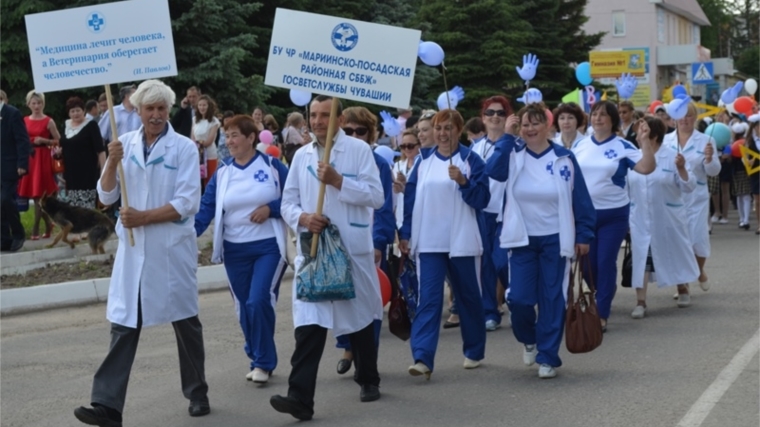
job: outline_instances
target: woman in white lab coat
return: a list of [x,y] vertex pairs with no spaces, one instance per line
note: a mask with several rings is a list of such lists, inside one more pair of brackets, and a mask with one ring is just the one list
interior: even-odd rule
[[710,137],[696,130],[695,123],[697,116],[696,108],[693,103],[689,105],[687,114],[684,118],[677,121],[677,130],[666,135],[664,139],[663,145],[681,153],[689,164],[691,170],[695,177],[697,186],[695,190],[684,197],[694,254],[700,269],[699,285],[703,291],[707,291],[710,286],[704,268],[705,261],[710,255],[709,225],[710,215],[710,195],[707,185],[707,176],[716,176],[720,173],[721,165],[715,154],[715,141]]
[[699,269],[693,253],[688,222],[689,218],[683,195],[695,191],[696,179],[682,153],[662,146],[666,125],[657,117],[646,117],[639,125],[637,140],[640,145],[649,142],[656,159],[656,170],[647,176],[635,172],[629,173],[629,189],[631,200],[630,226],[632,253],[632,286],[636,288],[637,304],[631,315],[635,320],[646,316],[646,291],[648,282],[656,281],[659,287],[678,286],[678,307],[686,307],[691,303],[686,284],[699,278]]

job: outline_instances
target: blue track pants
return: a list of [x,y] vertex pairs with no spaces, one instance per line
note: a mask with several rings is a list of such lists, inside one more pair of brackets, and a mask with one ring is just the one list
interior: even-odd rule
[[[617,260],[621,245],[629,228],[629,205],[618,208],[603,210],[596,210],[597,220],[595,232],[595,239],[591,242],[589,254],[591,266],[591,272],[596,288],[596,299],[600,318],[605,319],[609,318],[612,303],[617,287]],[[584,280],[589,281],[589,273],[584,265]]]
[[275,324],[275,305],[278,297],[280,282],[287,266],[286,261],[282,259],[276,239],[271,238],[265,240],[243,243],[223,242],[224,254],[224,264],[230,284],[236,310],[245,339],[245,351],[251,361],[250,368],[258,368],[271,372],[277,367],[277,356],[274,338]]
[[412,324],[411,347],[414,361],[423,363],[433,371],[435,355],[439,337],[443,303],[444,279],[448,270],[451,280],[451,287],[457,302],[460,319],[460,329],[463,341],[463,352],[466,357],[473,360],[483,360],[486,340],[485,319],[479,282],[480,257],[458,257],[450,258],[448,253],[420,253],[417,258],[417,272],[419,284],[419,298],[416,316]]
[[[511,276],[510,285],[507,295],[507,303],[511,312],[512,328],[516,339],[522,344],[537,345],[538,354],[536,360],[539,364],[546,364],[558,368],[562,363],[558,353],[562,340],[566,307],[566,295],[570,271],[570,260],[560,256],[559,234],[538,237],[530,236],[528,246],[512,249],[509,260]],[[538,316],[535,312],[538,305]]]

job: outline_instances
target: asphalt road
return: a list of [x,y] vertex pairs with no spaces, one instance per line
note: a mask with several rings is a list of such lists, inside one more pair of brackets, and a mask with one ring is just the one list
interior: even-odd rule
[[[535,368],[522,365],[521,348],[508,327],[489,333],[485,361],[478,370],[463,370],[459,329],[442,330],[432,381],[410,376],[405,371],[412,362],[408,344],[391,335],[384,324],[379,355],[382,400],[371,403],[359,403],[359,389],[348,375],[338,376],[334,368],[341,354],[330,337],[320,369],[313,424],[336,426],[627,426],[759,426],[760,368],[757,339],[760,307],[759,240],[752,231],[737,230],[735,225],[721,225],[713,233],[713,255],[707,265],[713,286],[707,294],[692,285],[692,307],[677,309],[670,289],[650,289],[648,318],[633,321],[629,315],[635,303],[634,292],[620,287],[603,345],[592,353],[577,356],[561,351],[564,364],[555,380],[538,380]],[[180,391],[176,345],[170,325],[144,329],[132,374],[124,416],[126,426],[287,426],[297,422],[293,417],[275,412],[268,404],[270,395],[286,393],[290,358],[294,344],[290,306],[290,283],[285,283],[279,304],[276,336],[280,360],[279,367],[267,386],[257,387],[244,379],[249,364],[242,350],[242,338],[228,292],[202,294],[200,317],[205,327],[206,369],[212,413],[196,420],[187,416],[187,403]],[[77,406],[89,403],[90,382],[109,345],[109,325],[105,319],[105,305],[98,305],[2,318],[0,341],[0,425],[11,427],[79,426],[71,411]]]

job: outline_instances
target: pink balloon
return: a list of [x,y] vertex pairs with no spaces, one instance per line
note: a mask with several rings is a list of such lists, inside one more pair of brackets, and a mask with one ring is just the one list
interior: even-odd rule
[[547,125],[550,126],[553,124],[553,115],[550,109],[545,109],[545,111],[547,118]]
[[267,145],[271,145],[273,141],[273,135],[269,130],[265,130],[259,133],[259,140],[263,143]]

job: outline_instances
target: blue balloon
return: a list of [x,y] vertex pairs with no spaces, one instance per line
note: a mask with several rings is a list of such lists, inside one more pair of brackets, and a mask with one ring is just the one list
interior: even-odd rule
[[593,80],[591,73],[590,64],[587,62],[583,62],[577,66],[575,71],[576,77],[578,81],[581,85],[586,86],[591,84]]
[[421,42],[418,47],[418,55],[422,62],[429,66],[433,66],[434,67],[439,65],[443,62],[445,55],[443,50],[441,46],[434,42],[425,41],[427,42]]
[[688,96],[688,93],[685,87],[681,85],[677,85],[672,88],[672,96],[675,98],[680,98],[683,96]]
[[721,150],[730,143],[732,133],[730,129],[727,125],[718,122],[710,125],[706,128],[704,134],[710,136],[715,140],[717,149]]

